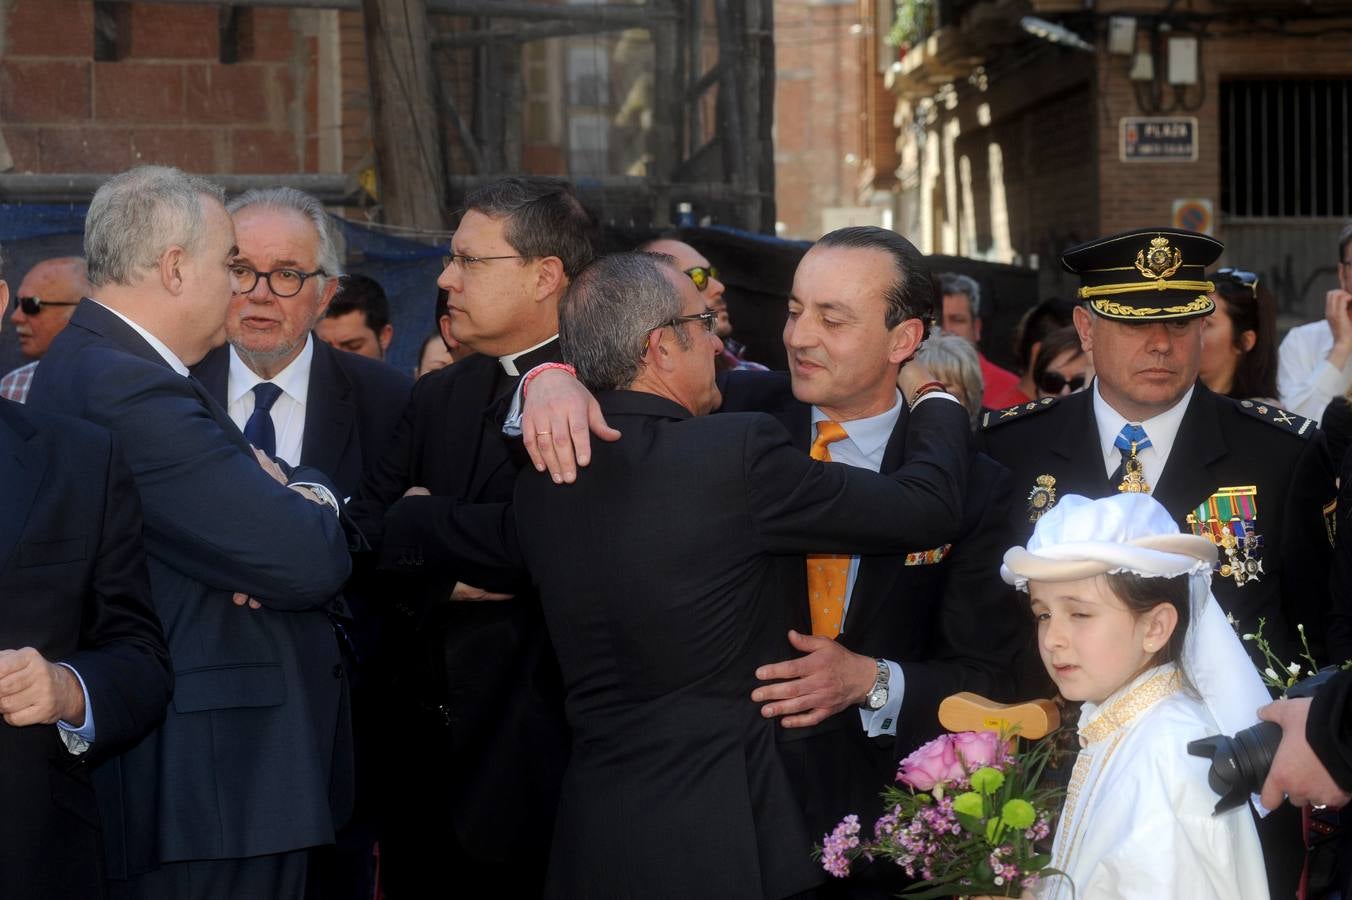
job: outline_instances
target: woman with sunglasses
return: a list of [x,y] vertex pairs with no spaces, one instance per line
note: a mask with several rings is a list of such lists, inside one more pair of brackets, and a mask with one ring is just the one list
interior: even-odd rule
[[1275,305],[1270,294],[1253,273],[1226,267],[1213,274],[1215,312],[1202,319],[1202,350],[1199,373],[1204,384],[1213,391],[1233,398],[1258,400],[1276,405],[1277,344],[1275,337]]
[[1051,332],[1043,338],[1040,349],[1032,370],[1036,399],[1068,395],[1084,388],[1093,377],[1092,358],[1083,350],[1078,334],[1072,325]]

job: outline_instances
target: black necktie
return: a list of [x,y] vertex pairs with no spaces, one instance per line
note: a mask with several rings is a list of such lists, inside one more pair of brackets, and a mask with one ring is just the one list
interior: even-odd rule
[[252,445],[262,450],[269,456],[276,456],[276,439],[275,428],[269,411],[283,391],[278,386],[270,382],[261,382],[252,388],[255,398],[254,410],[245,425],[244,434]]

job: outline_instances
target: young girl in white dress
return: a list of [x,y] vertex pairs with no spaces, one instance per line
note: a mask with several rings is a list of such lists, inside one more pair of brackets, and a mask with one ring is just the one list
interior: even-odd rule
[[1044,879],[1036,895],[1043,900],[1149,900],[1209,898],[1268,900],[1267,880],[1255,824],[1247,805],[1213,816],[1217,798],[1206,781],[1210,761],[1187,754],[1188,741],[1250,726],[1269,695],[1209,590],[1217,549],[1207,538],[1181,534],[1165,508],[1145,494],[1124,494],[1094,501],[1069,495],[1040,519],[1026,548],[1016,547],[1007,552],[1001,572],[1006,581],[1029,593],[1043,663],[1065,699],[1083,702],[1078,725],[1080,747],[1055,835],[1051,865],[1067,874]]

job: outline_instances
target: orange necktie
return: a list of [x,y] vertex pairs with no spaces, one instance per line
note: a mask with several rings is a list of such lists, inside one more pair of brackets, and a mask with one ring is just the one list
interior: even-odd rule
[[[808,554],[806,562],[812,634],[834,638],[839,634],[843,623],[844,605],[851,556],[836,554]],[[831,461],[828,445],[848,437],[844,428],[836,422],[830,420],[817,422],[817,435],[809,453],[816,460]]]

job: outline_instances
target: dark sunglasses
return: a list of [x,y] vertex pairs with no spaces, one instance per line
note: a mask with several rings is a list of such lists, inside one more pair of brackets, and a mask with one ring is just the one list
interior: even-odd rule
[[77,306],[78,302],[47,301],[35,296],[15,296],[15,305],[27,316],[37,316],[44,307],[70,307]]
[[1216,271],[1215,276],[1229,279],[1249,288],[1256,298],[1259,277],[1256,273],[1235,268],[1227,267]]
[[1086,379],[1083,374],[1073,376],[1068,379],[1056,372],[1048,370],[1044,372],[1038,380],[1038,388],[1047,394],[1058,395],[1068,384],[1072,392],[1080,390],[1086,384]]
[[685,275],[691,278],[698,290],[704,292],[711,280],[718,278],[718,270],[713,266],[705,267],[697,266],[683,271]]

